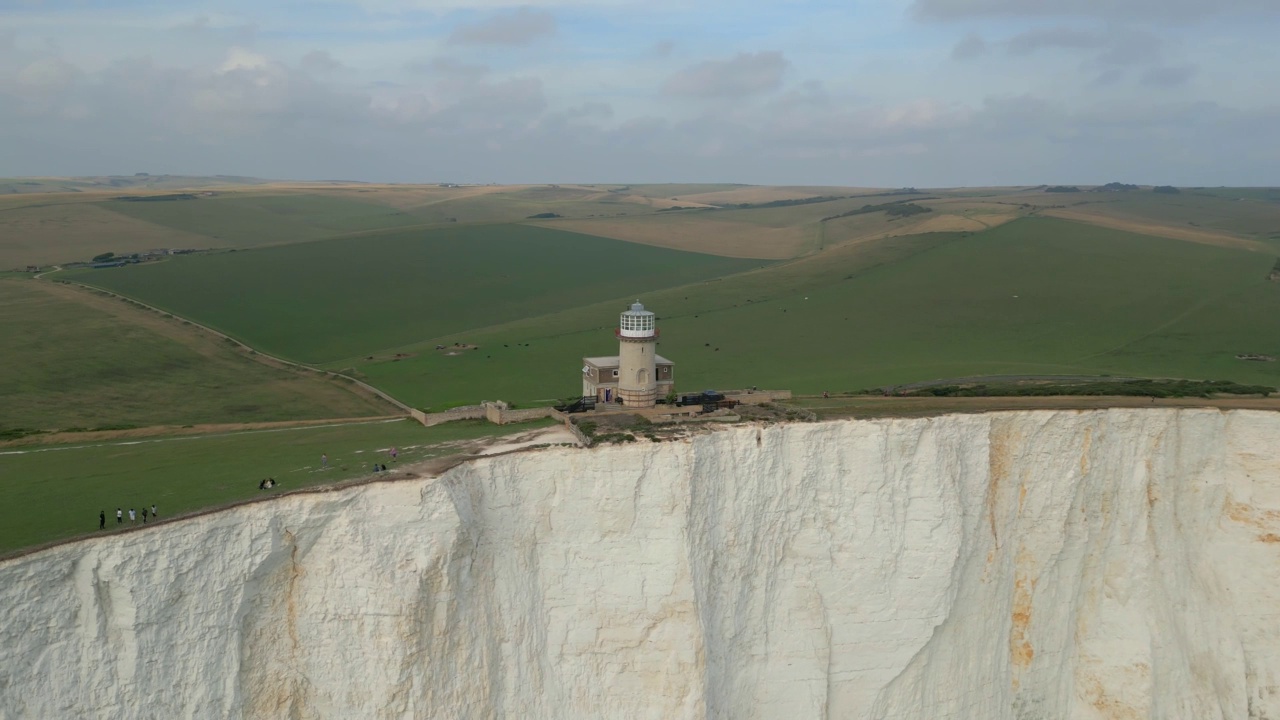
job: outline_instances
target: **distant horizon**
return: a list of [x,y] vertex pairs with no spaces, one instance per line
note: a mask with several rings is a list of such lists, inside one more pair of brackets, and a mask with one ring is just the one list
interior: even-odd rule
[[1111,183],[1135,184],[1139,188],[1169,186],[1181,189],[1212,188],[1274,188],[1280,185],[1220,184],[1179,184],[1163,182],[1133,182],[1126,180],[1091,181],[1087,182],[1063,181],[1024,183],[965,185],[840,184],[809,182],[766,183],[725,180],[648,180],[644,181],[554,180],[500,182],[464,181],[441,179],[407,180],[390,180],[339,178],[271,177],[226,173],[210,174],[188,173],[103,173],[99,174],[54,175],[0,175],[0,181],[48,180],[91,180],[96,178],[133,179],[145,177],[162,178],[215,179],[233,179],[259,181],[263,183],[317,183],[340,184],[399,185],[515,186],[558,185],[605,186],[646,185],[733,185],[753,187],[836,188],[885,190],[904,188],[922,189],[1025,188],[1030,189],[1061,186],[1101,187]]

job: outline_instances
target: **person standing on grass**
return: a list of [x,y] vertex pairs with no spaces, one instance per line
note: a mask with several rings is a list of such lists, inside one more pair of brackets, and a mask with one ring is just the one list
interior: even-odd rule
[[396,461],[398,453],[396,448],[393,446],[390,450],[390,456],[393,461]]
[[322,470],[327,468],[328,459],[327,458],[327,454],[322,453],[321,460],[321,466]]
[[157,508],[154,503],[151,507],[151,513],[152,519],[157,519],[158,515]]
[[142,520],[145,525],[148,521],[148,510],[145,505],[142,511]]
[[100,510],[100,524],[99,529],[104,530],[106,525],[106,521],[105,510]]
[[128,513],[131,524],[136,524],[137,517],[135,509],[131,508]]
[[116,512],[117,524],[121,524],[123,519],[123,514],[122,509],[118,507]]

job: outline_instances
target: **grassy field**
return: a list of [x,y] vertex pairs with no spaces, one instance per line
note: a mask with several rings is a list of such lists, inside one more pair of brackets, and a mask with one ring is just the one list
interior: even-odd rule
[[1248,240],[1267,241],[1280,236],[1280,204],[1253,198],[1227,198],[1187,190],[1173,196],[1140,191],[1110,194],[1083,193],[1059,196],[1070,211],[1081,215],[1087,221],[1089,215],[1129,222],[1135,229],[1154,230],[1162,226],[1205,233],[1217,233]]
[[354,392],[332,380],[263,365],[207,334],[117,300],[104,298],[84,290],[33,279],[0,279],[0,396],[0,431],[16,428],[97,428],[107,426],[254,422],[395,414],[395,407]]
[[207,238],[190,233],[173,230],[117,214],[94,203],[38,203],[32,206],[0,208],[0,227],[5,239],[0,244],[0,268],[21,268],[27,265],[44,265],[86,260],[102,252],[130,253],[165,247],[204,247],[211,244]]
[[[658,351],[676,362],[677,385],[682,388],[761,386],[791,388],[799,392],[841,391],[939,378],[1003,374],[1103,374],[1224,379],[1253,384],[1280,385],[1280,363],[1239,361],[1235,354],[1255,353],[1280,357],[1280,285],[1265,280],[1275,258],[1249,252],[1150,237],[1048,218],[1029,218],[975,234],[931,234],[848,247],[743,275],[645,295],[644,300],[659,313],[662,337]],[[487,396],[528,403],[579,392],[576,370],[581,356],[617,352],[611,330],[622,303],[596,305],[466,333],[483,351],[450,358],[424,352],[398,363],[379,358],[353,366],[371,382],[414,405],[439,407]]]
[[[545,426],[550,421],[499,427],[480,421],[465,421],[427,428],[407,420],[399,421],[89,445],[0,450],[0,554],[25,546],[98,531],[98,511],[106,510],[110,529],[116,529],[115,508],[129,509],[156,506],[161,518],[260,495],[257,483],[266,476],[276,479],[280,491],[338,481],[368,474],[376,461],[395,466],[458,452],[453,443]],[[398,462],[391,462],[386,451],[393,446],[399,450]],[[320,470],[320,453],[327,453],[329,470]]]
[[308,241],[360,231],[382,229],[421,224],[423,220],[405,211],[377,203],[323,194],[275,194],[235,192],[183,201],[153,202],[108,201],[98,204],[103,208],[139,221],[208,238],[204,247],[235,247],[240,248]]
[[566,217],[613,217],[652,213],[670,203],[633,195],[618,195],[601,189],[543,186],[442,188],[431,186],[328,186],[273,184],[196,191],[194,199],[142,202],[117,200],[122,196],[152,196],[170,194],[161,185],[112,187],[104,184],[86,184],[83,190],[54,183],[41,183],[30,187],[31,193],[0,195],[0,269],[83,261],[103,252],[122,254],[160,248],[243,248],[294,243],[397,228],[476,223],[517,222],[548,211]]
[[816,251],[822,247],[867,237],[905,233],[924,219],[895,220],[880,213],[856,216],[824,224],[823,219],[871,204],[911,199],[911,196],[898,195],[872,198],[857,197],[807,204],[777,207],[733,209],[702,209],[664,212],[638,217],[569,219],[544,221],[543,225],[656,246],[691,250],[735,257],[771,259],[789,259]]
[[133,297],[219,329],[267,352],[309,362],[324,362],[376,353],[382,349],[588,304],[624,293],[633,295],[762,266],[759,262],[680,252],[536,227],[491,225],[397,232],[213,255],[181,257],[159,263],[97,271],[78,271],[69,277]]

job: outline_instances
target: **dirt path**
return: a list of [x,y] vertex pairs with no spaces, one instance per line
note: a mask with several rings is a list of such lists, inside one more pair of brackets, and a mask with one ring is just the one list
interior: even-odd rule
[[[212,436],[255,431],[265,432],[390,422],[405,420],[404,415],[383,416],[313,420],[218,424],[202,424],[182,426],[164,425],[118,430],[79,432],[61,432],[27,436],[20,439],[0,442],[0,455],[9,455],[88,447],[106,443],[110,441],[131,440],[158,442],[173,440],[189,440]],[[60,445],[54,448],[40,447],[48,445]],[[18,448],[7,452],[7,448]]]

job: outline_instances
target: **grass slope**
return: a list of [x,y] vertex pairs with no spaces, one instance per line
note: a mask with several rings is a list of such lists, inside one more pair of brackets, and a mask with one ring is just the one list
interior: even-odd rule
[[[679,388],[761,386],[790,387],[799,392],[840,391],[940,378],[1001,374],[1120,374],[1237,380],[1243,383],[1280,385],[1280,363],[1237,361],[1236,353],[1280,354],[1280,286],[1265,280],[1274,259],[1256,253],[1156,238],[1055,219],[1030,217],[977,234],[934,234],[885,240],[866,248],[846,248],[722,280],[646,295],[643,299],[660,315],[661,353],[675,361]],[[403,362],[372,361],[355,366],[369,381],[416,405],[437,407],[493,396],[526,402],[578,393],[580,356],[617,352],[611,329],[622,306],[620,300],[455,336],[482,345],[481,351],[450,357],[428,352]]]
[[[106,510],[110,529],[116,529],[115,508],[127,510],[156,504],[161,518],[259,495],[256,483],[266,476],[275,478],[281,491],[333,482],[368,474],[374,461],[395,465],[385,454],[390,446],[398,447],[400,464],[455,453],[446,443],[510,433],[548,423],[498,427],[481,421],[451,423],[426,429],[412,420],[349,425],[248,432],[212,436],[0,451],[0,553],[38,543],[97,531],[99,510]],[[329,455],[329,470],[319,470],[321,452]]]
[[231,349],[225,342],[125,303],[44,281],[11,279],[0,281],[0,366],[0,428],[93,428],[106,426],[251,422],[383,415],[396,412],[391,406],[356,394],[330,380],[265,366]]
[[761,266],[761,262],[686,253],[536,227],[496,225],[406,231],[213,255],[176,258],[162,263],[79,273],[76,279],[124,294],[213,326],[264,351],[309,362],[333,361],[469,329],[570,308],[626,293],[632,295]]

